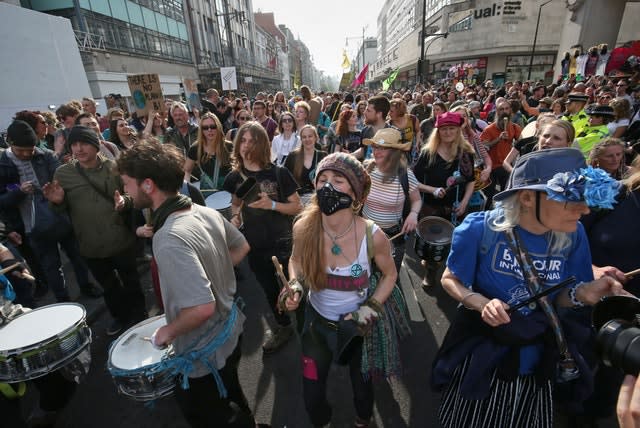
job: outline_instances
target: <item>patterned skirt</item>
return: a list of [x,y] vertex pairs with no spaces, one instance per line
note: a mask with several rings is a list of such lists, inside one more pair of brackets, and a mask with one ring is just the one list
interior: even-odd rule
[[533,428],[553,428],[553,406],[551,381],[546,381],[542,384],[536,383],[534,376],[520,376],[510,382],[498,379],[494,373],[492,377],[489,396],[483,400],[469,400],[462,397],[460,393],[460,388],[462,381],[467,374],[469,357],[455,371],[450,382],[444,391],[438,413],[439,420],[444,428],[474,427],[485,428],[501,427],[510,428],[522,427]]

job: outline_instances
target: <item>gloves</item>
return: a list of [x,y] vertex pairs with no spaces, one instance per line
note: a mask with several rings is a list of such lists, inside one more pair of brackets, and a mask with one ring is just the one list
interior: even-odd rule
[[364,304],[359,307],[358,310],[351,313],[352,319],[361,325],[365,325],[369,323],[374,321],[380,317],[380,313],[371,307]]

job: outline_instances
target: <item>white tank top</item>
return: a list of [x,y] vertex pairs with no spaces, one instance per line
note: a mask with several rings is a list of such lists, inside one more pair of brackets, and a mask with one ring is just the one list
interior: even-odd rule
[[[362,275],[366,275],[366,282],[362,289],[366,292],[363,297],[359,296],[358,291],[343,291],[332,289],[325,289],[317,291],[309,290],[309,300],[314,309],[323,317],[333,321],[338,321],[342,315],[355,311],[366,300],[369,282],[368,279],[371,273],[369,259],[367,251],[366,233],[361,242],[358,256],[356,262],[360,264],[363,270]],[[351,277],[351,269],[352,265],[339,266],[334,269],[327,267],[326,272],[332,275],[346,277]],[[374,224],[372,230],[372,237],[380,227]]]

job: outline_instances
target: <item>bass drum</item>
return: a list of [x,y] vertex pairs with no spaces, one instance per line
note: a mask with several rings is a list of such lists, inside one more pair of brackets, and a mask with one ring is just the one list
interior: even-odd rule
[[416,228],[416,239],[414,249],[419,258],[431,264],[441,263],[445,260],[449,253],[451,245],[451,241],[454,229],[454,225],[441,217],[430,216],[421,219]]

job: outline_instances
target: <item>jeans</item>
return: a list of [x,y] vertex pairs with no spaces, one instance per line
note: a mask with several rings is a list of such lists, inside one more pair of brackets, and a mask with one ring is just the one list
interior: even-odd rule
[[132,246],[108,258],[88,258],[87,263],[94,277],[104,289],[104,297],[106,305],[112,317],[126,324],[143,320],[147,317],[145,300],[136,266],[136,253],[135,246]]
[[[335,354],[337,345],[337,330],[322,322],[322,318],[308,302],[305,317],[305,325],[302,337],[303,379],[303,390],[305,407],[314,426],[323,426],[330,423],[332,412],[326,396],[327,381],[329,370]],[[349,371],[353,393],[353,397],[356,414],[360,419],[368,420],[372,417],[374,401],[373,387],[370,379],[366,381],[361,372],[361,349],[353,355],[349,363]]]
[[83,287],[89,283],[87,266],[84,260],[80,255],[76,239],[71,233],[59,241],[55,241],[40,239],[30,234],[27,235],[30,245],[39,261],[46,279],[47,284],[53,291],[58,302],[70,301],[70,297],[62,269],[62,264],[58,244],[64,250],[72,264],[79,287]]
[[220,398],[215,379],[212,374],[197,378],[189,378],[189,390],[182,389],[181,381],[177,381],[175,392],[175,397],[183,415],[190,425],[195,428],[218,427],[223,428],[230,427],[255,428],[255,423],[251,411],[238,379],[238,367],[241,355],[241,338],[232,354],[228,357],[223,368],[218,371],[227,392],[227,398]]

